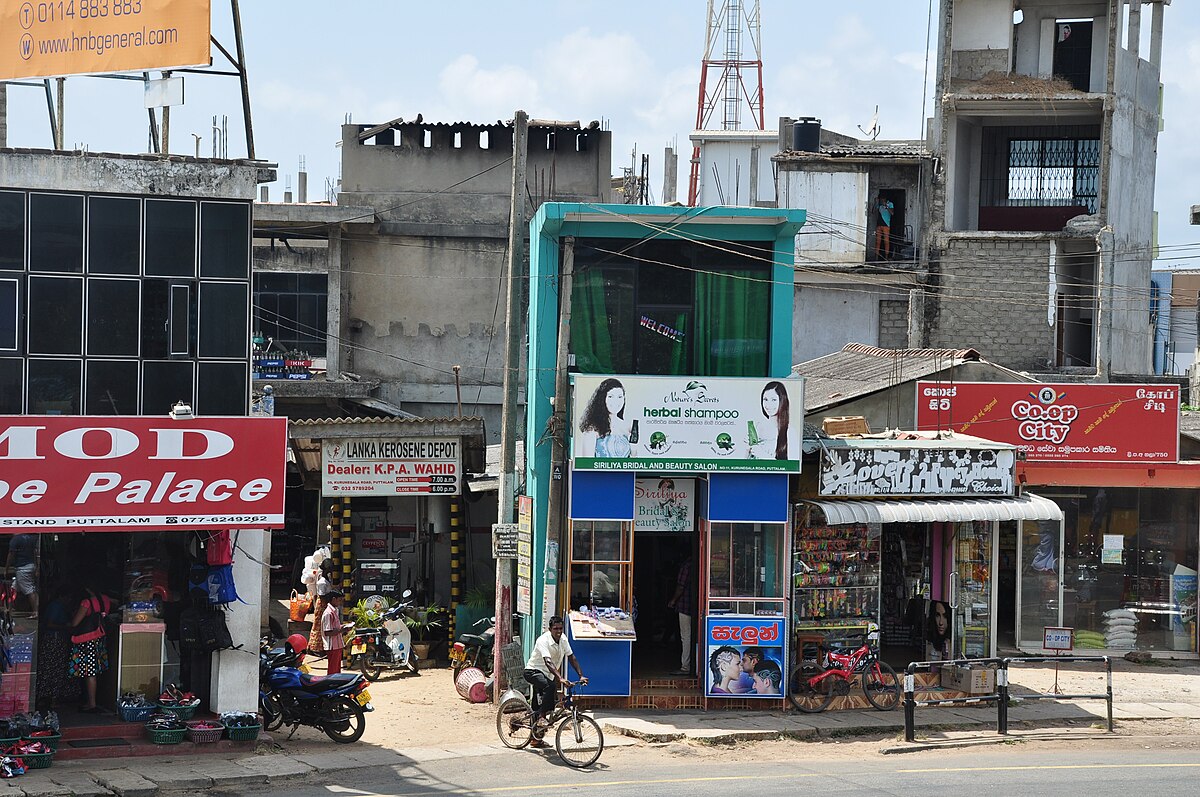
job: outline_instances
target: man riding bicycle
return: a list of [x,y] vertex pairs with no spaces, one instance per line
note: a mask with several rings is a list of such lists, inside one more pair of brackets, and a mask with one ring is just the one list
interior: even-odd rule
[[589,682],[582,672],[581,666],[564,634],[564,622],[562,617],[556,615],[550,618],[548,630],[535,641],[532,654],[528,660],[523,674],[526,681],[533,686],[532,708],[535,719],[534,737],[530,746],[542,747],[546,744],[538,737],[545,727],[547,718],[555,708],[558,683],[568,681],[562,674],[565,661],[569,660],[583,685]]

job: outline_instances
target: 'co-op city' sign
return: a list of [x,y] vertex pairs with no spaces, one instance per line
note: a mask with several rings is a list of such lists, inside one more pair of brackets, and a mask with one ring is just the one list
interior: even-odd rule
[[571,432],[574,468],[581,470],[600,470],[678,472],[770,472],[797,473],[800,469],[800,442],[803,419],[803,383],[799,379],[650,377],[575,375]]

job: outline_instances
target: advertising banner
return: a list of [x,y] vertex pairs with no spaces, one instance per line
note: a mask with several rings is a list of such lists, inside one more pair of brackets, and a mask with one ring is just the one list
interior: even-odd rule
[[706,616],[705,657],[700,666],[708,671],[702,674],[706,685],[706,693],[709,697],[778,698],[782,697],[785,680],[786,638],[784,618],[743,617],[724,615]]
[[823,496],[916,496],[921,495],[1012,496],[1015,490],[1015,452],[1010,449],[878,448],[830,448],[822,450],[818,493]]
[[694,526],[695,479],[680,478],[635,479],[635,500],[634,531],[692,532]]
[[272,528],[283,527],[287,432],[287,418],[222,417],[174,420],[165,417],[1,416],[0,421],[0,528],[40,531],[86,528],[90,530],[172,530],[191,527]]
[[1169,384],[1045,384],[1023,383],[957,383],[917,382],[916,422],[918,430],[947,430],[1016,445],[1029,461],[1092,462],[1174,462],[1178,460],[1180,387]]
[[599,470],[679,472],[765,472],[796,473],[800,472],[800,442],[803,418],[803,382],[799,379],[650,377],[575,375],[572,418],[573,462],[577,470]]
[[210,0],[8,0],[0,5],[0,80],[166,69],[189,66],[202,67],[210,66]]
[[527,616],[532,614],[531,565],[532,557],[532,516],[533,506],[531,496],[518,496],[518,541],[517,545],[516,612]]
[[351,439],[325,439],[322,445],[322,492],[323,496],[358,495],[422,495],[439,494],[456,495],[460,493],[461,465],[460,441],[456,438],[355,438]]

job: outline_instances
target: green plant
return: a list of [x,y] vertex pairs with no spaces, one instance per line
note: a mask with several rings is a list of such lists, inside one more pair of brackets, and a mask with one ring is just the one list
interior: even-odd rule
[[[382,614],[390,605],[385,598],[382,608],[378,610],[372,610],[368,608],[366,599],[362,599],[349,609],[349,619],[353,622],[356,628],[363,628],[378,627],[382,618]],[[378,603],[377,599],[372,602]]]
[[480,609],[494,606],[495,602],[495,596],[494,585],[484,585],[475,587],[468,591],[464,597],[463,603],[467,606],[474,609]]
[[446,608],[435,605],[430,605],[404,614],[404,621],[412,633],[413,641],[432,641],[436,631],[445,627],[447,620]]

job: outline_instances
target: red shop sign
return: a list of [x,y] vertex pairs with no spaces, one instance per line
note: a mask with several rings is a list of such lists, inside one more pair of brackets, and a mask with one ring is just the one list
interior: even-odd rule
[[54,531],[63,528],[169,530],[191,527],[270,528],[283,526],[287,434],[286,417],[216,417],[177,421],[162,417],[0,416],[0,530]]
[[1178,386],[1165,384],[946,383],[918,381],[916,419],[918,430],[948,430],[1017,446],[1029,461],[1120,462],[1174,462],[1178,460],[1180,396]]

